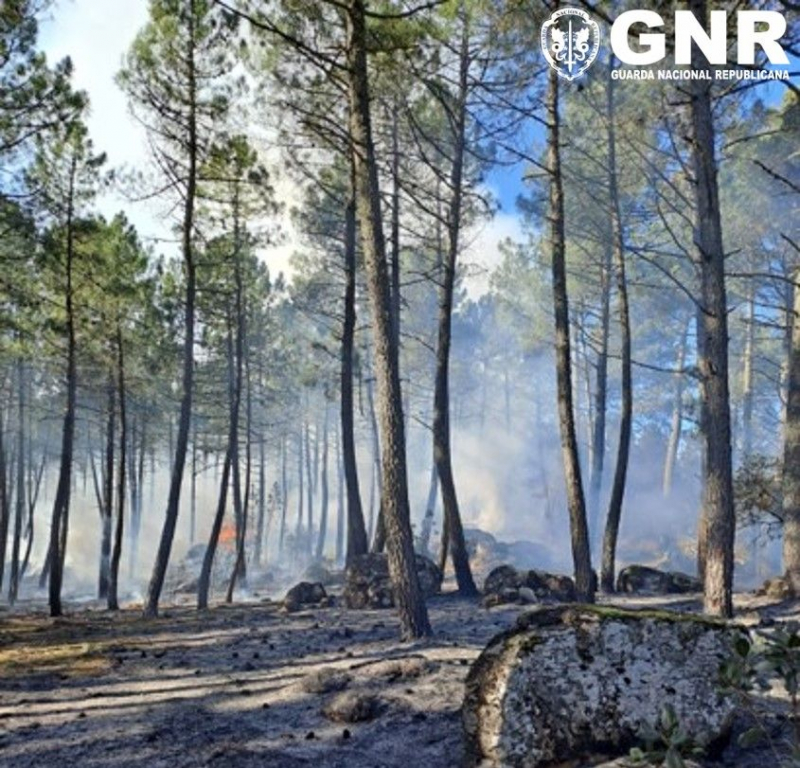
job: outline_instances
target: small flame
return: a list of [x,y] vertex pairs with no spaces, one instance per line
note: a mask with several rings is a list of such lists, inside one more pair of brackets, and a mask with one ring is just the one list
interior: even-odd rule
[[236,526],[234,521],[226,521],[223,525],[220,531],[219,538],[219,546],[230,549],[235,548],[236,540]]

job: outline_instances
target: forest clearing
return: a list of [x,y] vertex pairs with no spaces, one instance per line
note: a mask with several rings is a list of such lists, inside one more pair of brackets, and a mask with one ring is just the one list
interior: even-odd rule
[[800,10],[794,0],[652,2],[529,0],[0,0],[0,766],[408,766],[482,768],[798,768],[800,758]]

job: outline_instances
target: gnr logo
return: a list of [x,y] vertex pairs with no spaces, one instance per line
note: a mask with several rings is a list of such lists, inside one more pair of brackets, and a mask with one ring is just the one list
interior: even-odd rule
[[[674,63],[679,66],[691,65],[693,42],[711,66],[733,63],[751,66],[755,64],[757,51],[761,48],[770,64],[789,64],[789,60],[779,41],[786,31],[786,20],[780,12],[760,10],[736,12],[736,62],[728,61],[728,19],[726,11],[716,10],[709,13],[709,31],[705,29],[691,11],[677,10],[674,17]],[[596,58],[600,39],[599,25],[582,10],[565,8],[554,13],[542,26],[541,35],[542,50],[551,67],[567,80],[573,80],[586,72]],[[656,31],[664,27],[662,15],[650,10],[631,10],[623,13],[613,22],[610,35],[611,50],[621,63],[636,66],[649,66],[665,60],[667,51],[666,34]],[[635,24],[643,26],[649,31],[631,32]]]
[[591,65],[597,57],[600,41],[600,27],[585,11],[573,8],[565,8],[555,11],[543,25],[541,31],[541,44],[542,50],[549,64],[562,77],[571,81],[583,74]]

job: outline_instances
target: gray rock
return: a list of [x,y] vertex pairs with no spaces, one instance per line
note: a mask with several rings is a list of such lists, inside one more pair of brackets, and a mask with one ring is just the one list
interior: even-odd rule
[[467,679],[463,715],[469,766],[514,768],[539,768],[577,759],[602,747],[605,752],[624,754],[635,741],[641,726],[656,723],[665,704],[672,704],[681,725],[697,743],[708,744],[724,737],[730,728],[735,702],[722,696],[716,683],[720,662],[731,655],[734,640],[740,630],[710,619],[664,611],[630,611],[577,605],[533,610],[520,616],[516,627],[495,637],[474,664]]
[[336,722],[347,723],[354,723],[372,720],[379,714],[381,707],[380,700],[374,694],[352,691],[347,691],[336,696],[324,707],[323,712],[324,716]]
[[305,607],[318,606],[326,600],[327,594],[322,584],[303,581],[297,584],[288,591],[284,599],[283,604],[286,611],[293,612],[300,610]]
[[536,602],[575,602],[576,593],[573,581],[569,577],[537,570],[518,570],[512,566],[506,564],[497,567],[488,575],[484,584],[484,604],[488,606],[519,602],[525,603]]
[[529,587],[521,587],[518,591],[518,598],[522,603],[529,604],[534,604],[538,602],[535,592]]
[[348,686],[352,678],[350,674],[342,670],[330,669],[323,669],[309,674],[301,681],[300,686],[303,691],[307,693],[321,694],[342,691]]
[[662,571],[651,567],[640,565],[631,565],[621,570],[617,582],[617,591],[621,593],[631,593],[656,595],[697,593],[702,591],[702,585],[697,578],[683,573]]
[[[346,606],[352,609],[372,609],[389,608],[395,605],[389,575],[388,562],[386,554],[371,553],[356,557],[347,569],[343,594],[343,599]],[[435,563],[421,555],[416,555],[416,568],[423,596],[428,597],[438,593],[441,587],[442,575]]]

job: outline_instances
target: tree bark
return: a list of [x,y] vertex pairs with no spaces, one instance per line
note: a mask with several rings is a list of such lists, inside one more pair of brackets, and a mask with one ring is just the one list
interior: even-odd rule
[[364,0],[348,0],[345,11],[346,27],[346,48],[349,106],[349,128],[355,168],[357,212],[365,261],[372,316],[382,447],[383,511],[386,528],[389,571],[404,640],[418,638],[431,633],[426,607],[417,576],[410,519],[407,478],[405,435],[399,367],[399,356],[393,333],[379,182],[371,128],[367,59],[367,38]]
[[77,171],[76,161],[73,157],[71,168],[66,226],[66,279],[65,302],[67,333],[66,386],[66,403],[63,421],[59,478],[52,512],[50,538],[48,550],[49,578],[48,592],[50,615],[56,617],[62,614],[61,592],[63,576],[63,570],[68,530],[71,493],[75,422],[77,399],[77,350],[73,282],[73,273],[75,253],[73,212],[75,175]]
[[98,598],[102,600],[108,598],[109,573],[112,543],[112,529],[114,506],[114,488],[116,433],[116,399],[117,389],[112,377],[108,382],[105,464],[105,470],[103,476],[103,489],[101,499],[101,545],[98,584]]
[[194,350],[195,328],[196,272],[193,241],[199,149],[197,115],[197,92],[195,54],[195,15],[193,6],[189,16],[189,43],[187,51],[187,61],[189,84],[188,156],[187,186],[185,191],[182,230],[182,256],[186,282],[185,297],[185,332],[183,352],[182,396],[177,437],[172,465],[169,493],[164,523],[147,595],[144,612],[145,618],[158,616],[158,608],[178,519],[181,491],[191,426],[194,378]]
[[600,335],[596,366],[596,382],[594,394],[594,417],[592,427],[592,454],[589,497],[589,519],[590,538],[593,543],[598,541],[601,521],[600,514],[600,507],[606,448],[606,430],[608,379],[608,353],[610,329],[610,314],[612,255],[614,236],[613,230],[611,236],[612,243],[604,250],[601,272],[600,286],[601,294]]
[[551,69],[549,75],[549,86],[547,98],[548,140],[549,204],[550,239],[556,339],[555,343],[559,422],[569,515],[576,588],[578,599],[585,602],[593,602],[594,598],[590,547],[584,495],[576,433],[573,398],[570,342],[569,311],[565,254],[564,203],[560,147],[559,78],[555,70]]
[[[217,507],[207,547],[205,552],[198,585],[198,609],[202,610],[208,608],[208,598],[211,586],[213,564],[226,509],[228,488],[231,483],[231,474],[238,454],[239,420],[239,413],[241,397],[242,370],[241,357],[237,354],[239,342],[237,340],[235,352],[230,319],[229,321],[227,345],[228,353],[228,366],[229,420],[226,452],[224,460]],[[236,493],[235,482],[233,492]]]
[[346,562],[350,563],[354,557],[367,553],[368,543],[360,492],[355,445],[354,421],[353,374],[354,341],[356,321],[356,210],[354,168],[351,160],[351,195],[346,206],[344,242],[345,275],[344,315],[340,356],[341,360],[340,383],[341,394],[340,411],[342,460],[347,496],[347,535]]
[[689,330],[689,324],[687,323],[679,345],[676,363],[676,371],[673,376],[674,382],[674,390],[673,405],[670,432],[667,445],[663,472],[662,491],[664,498],[669,498],[672,490],[674,474],[682,432],[683,414],[684,375],[682,371],[685,365]]
[[127,421],[125,382],[125,368],[122,332],[118,327],[116,343],[117,347],[117,381],[119,408],[119,422],[120,426],[118,471],[117,482],[117,512],[113,548],[109,572],[108,605],[109,610],[118,610],[119,571],[123,542],[126,481]]
[[463,197],[463,176],[466,145],[466,126],[470,60],[469,45],[469,22],[464,14],[459,55],[458,97],[453,113],[453,135],[452,164],[449,187],[452,192],[448,207],[447,222],[448,248],[443,264],[439,296],[439,305],[433,422],[434,459],[440,484],[444,514],[444,524],[448,532],[448,542],[459,592],[463,596],[472,597],[478,594],[471,572],[453,474],[451,443],[449,370],[452,339],[452,323],[457,261],[459,255]]
[[631,333],[629,304],[626,275],[624,236],[619,198],[616,144],[614,94],[613,78],[609,77],[607,88],[607,108],[609,195],[611,214],[614,265],[616,270],[618,310],[621,340],[621,402],[620,430],[616,463],[603,544],[603,555],[601,573],[601,589],[607,593],[613,593],[615,584],[615,570],[616,550],[626,483],[631,437],[633,405]]
[[[14,605],[18,596],[20,576],[20,553],[23,522],[26,510],[26,485],[25,478],[26,474],[25,449],[26,445],[25,436],[25,384],[24,377],[25,367],[23,357],[19,356],[16,363],[17,381],[17,443],[16,488],[14,526],[10,567],[8,599],[10,605]],[[0,546],[5,546],[5,542],[1,541]]]
[[791,347],[787,369],[787,400],[785,412],[782,483],[783,497],[783,565],[787,581],[794,595],[800,594],[800,289],[800,269],[795,273],[794,308],[791,326]]
[[[706,447],[707,459],[704,493],[704,504],[706,525],[704,583],[704,606],[707,613],[725,617],[732,616],[733,557],[735,530],[732,475],[730,405],[728,374],[728,336],[724,252],[721,222],[710,80],[691,80],[692,146],[696,200],[696,243],[699,253],[702,289],[702,312],[703,354],[699,361],[703,396],[707,411]],[[708,21],[708,0],[691,0],[690,9],[705,29]],[[695,44],[692,54],[693,69],[704,69],[709,65]]]
[[328,406],[326,401],[325,409],[322,440],[321,467],[320,477],[321,491],[319,532],[316,548],[315,558],[320,561],[323,557],[327,533],[328,517],[328,498],[329,494],[328,479]]

